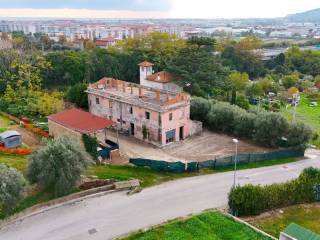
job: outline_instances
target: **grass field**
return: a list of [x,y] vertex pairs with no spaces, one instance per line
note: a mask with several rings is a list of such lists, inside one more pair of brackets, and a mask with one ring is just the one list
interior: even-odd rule
[[188,174],[189,173],[184,174],[180,174],[162,173],[152,170],[148,168],[139,167],[125,166],[114,166],[108,165],[106,166],[93,166],[88,169],[87,175],[91,175],[98,176],[99,179],[113,179],[121,181],[127,180],[135,178],[140,180],[142,187],[147,187],[159,184],[168,181],[191,176],[199,175],[202,173]]
[[181,239],[186,240],[257,240],[266,240],[270,238],[261,235],[250,228],[235,221],[217,212],[206,212],[204,213],[185,220],[178,220],[170,222],[167,224],[157,227],[146,232],[139,232],[124,238],[124,240],[177,240]]
[[316,233],[320,234],[320,204],[312,204],[308,205],[304,205],[294,206],[288,208],[282,209],[283,213],[281,213],[278,211],[274,211],[268,216],[259,218],[255,220],[251,221],[251,223],[259,228],[264,231],[276,237],[278,237],[281,231],[283,231],[289,224],[293,222],[313,231]]
[[11,122],[9,119],[4,117],[0,115],[0,128],[6,128],[10,126],[10,122]]
[[[297,107],[296,115],[296,119],[305,123],[309,125],[312,129],[312,130],[320,135],[320,101],[318,102],[318,106],[316,107],[311,107],[310,105],[310,101],[304,96],[306,95],[301,94],[301,97],[299,105]],[[291,107],[281,109],[281,113],[289,120],[292,121],[294,108],[290,106]],[[315,146],[320,147],[320,138],[318,138],[318,139],[312,142],[312,144],[317,145]]]
[[25,156],[13,155],[12,154],[0,153],[0,163],[2,163],[14,168],[18,169],[19,171],[24,172],[26,168],[27,164],[27,160]]

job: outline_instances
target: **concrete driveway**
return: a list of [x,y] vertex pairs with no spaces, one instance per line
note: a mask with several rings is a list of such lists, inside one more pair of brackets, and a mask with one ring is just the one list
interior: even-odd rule
[[[7,226],[0,230],[0,239],[11,240],[83,240],[104,240],[111,239],[124,234],[151,226],[172,219],[194,213],[198,213],[206,209],[220,207],[227,204],[227,195],[232,184],[233,180],[233,172],[228,172],[224,173],[208,175],[188,178],[170,182],[143,190],[141,193],[130,196],[126,196],[125,192],[120,192],[96,198],[89,199],[70,205],[59,207],[25,219]],[[313,158],[290,164],[240,171],[237,176],[237,182],[242,185],[247,183],[258,184],[269,184],[277,182],[283,182],[297,177],[304,168],[312,166],[320,168],[320,157]]]

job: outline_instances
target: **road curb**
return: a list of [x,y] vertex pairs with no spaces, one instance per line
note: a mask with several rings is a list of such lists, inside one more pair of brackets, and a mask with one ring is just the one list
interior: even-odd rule
[[[23,211],[5,219],[0,221],[0,229],[1,229],[7,226],[15,223],[20,222],[30,217],[38,215],[52,210],[60,207],[65,206],[71,205],[88,199],[103,196],[109,194],[126,190],[136,187],[140,186],[139,180],[128,180],[130,181],[117,182],[113,184],[113,188],[111,190],[110,187],[112,185],[109,185],[73,194],[57,199],[44,203],[40,203],[38,207],[36,205],[32,207],[28,208]],[[84,196],[78,197],[79,194],[88,194]],[[72,198],[73,199],[65,200],[68,198]],[[93,191],[97,191],[94,194]]]

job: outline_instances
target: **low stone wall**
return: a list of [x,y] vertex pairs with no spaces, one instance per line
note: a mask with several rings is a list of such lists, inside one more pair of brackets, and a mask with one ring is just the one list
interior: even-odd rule
[[190,132],[190,136],[197,135],[197,134],[201,134],[203,130],[203,123],[199,121],[192,120],[191,123]]

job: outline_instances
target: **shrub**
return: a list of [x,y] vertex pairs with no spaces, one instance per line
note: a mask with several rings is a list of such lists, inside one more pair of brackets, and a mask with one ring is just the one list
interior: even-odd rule
[[[234,190],[230,191],[228,198],[229,200],[228,204],[229,204],[230,209],[233,209],[235,214],[240,216],[249,214],[252,215],[256,215],[260,213],[264,210],[265,206],[265,198],[263,188],[260,186],[246,185],[242,187],[236,187]],[[244,198],[247,201],[243,201]]]
[[297,179],[290,181],[286,183],[274,184],[266,186],[254,186],[252,185],[238,186],[234,189],[232,188],[229,194],[229,207],[234,210],[236,214],[240,216],[251,215],[257,215],[265,211],[277,208],[284,207],[295,204],[307,203],[316,201],[314,190],[314,186],[320,183],[320,170],[313,168],[306,168]]
[[86,152],[90,154],[91,157],[95,160],[97,159],[98,155],[98,150],[97,152],[98,145],[98,141],[96,137],[93,137],[89,135],[85,134],[82,135],[82,140],[84,144]]
[[191,110],[190,115],[191,115],[191,119],[201,121],[204,123],[206,123],[208,113],[210,112],[212,105],[212,104],[210,101],[203,98],[198,97],[194,97],[191,101],[191,107],[190,105]]
[[[193,119],[202,121],[206,127],[213,131],[219,131],[237,135],[237,136],[255,140],[258,143],[264,146],[274,147],[283,146],[288,147],[305,146],[310,139],[311,135],[310,129],[305,125],[300,123],[291,125],[283,116],[277,113],[247,111],[237,106],[224,102],[217,102],[215,103],[211,100],[207,100],[199,97],[197,98],[193,98],[191,102],[191,114]],[[279,102],[274,102],[271,107],[274,111],[278,111],[280,104]],[[288,142],[284,145],[283,137],[287,138]],[[269,103],[265,106],[269,107]]]
[[146,140],[149,138],[149,130],[148,129],[144,124],[142,128],[143,135],[143,139]]
[[296,146],[301,146],[306,147],[306,143],[308,143],[312,136],[312,131],[310,127],[305,124],[301,122],[297,123],[294,123],[289,126],[288,133],[287,132],[288,145],[289,147]]
[[23,195],[22,196],[23,189],[26,183],[24,178],[22,174],[15,169],[14,168],[10,168],[3,164],[0,164],[0,208],[1,208],[5,211],[12,210],[21,199]]
[[45,146],[42,147],[29,156],[29,162],[27,170],[27,178],[32,183],[37,183],[42,185],[47,189],[54,192],[55,196],[60,196],[69,193],[74,187],[81,174],[85,171],[89,161],[89,157],[80,145],[65,136],[64,136],[55,140],[47,141]]
[[264,112],[266,113],[259,114],[259,116],[255,119],[254,126],[255,131],[254,136],[254,140],[259,143],[266,146],[275,147],[280,145],[282,141],[282,137],[285,137],[289,126],[288,122],[284,117],[277,113],[272,113]]
[[307,98],[311,101],[320,101],[320,92],[312,92],[314,93],[309,93],[307,94]]
[[234,128],[234,124],[236,116],[242,112],[246,112],[244,110],[240,109],[241,108],[228,104],[230,103],[219,102],[213,105],[212,106],[210,112],[209,112],[207,121],[208,123],[208,127],[212,130],[216,130],[225,132],[230,133],[232,133]]
[[37,128],[30,124],[26,124],[22,122],[21,121],[21,125],[27,129],[28,129],[33,132],[43,137],[47,138],[49,137],[49,133],[44,131],[44,130]]
[[67,92],[65,97],[67,101],[68,101],[77,105],[76,106],[81,108],[88,109],[88,99],[86,91],[88,86],[84,83],[79,83],[70,87]]
[[245,96],[241,95],[237,97],[236,100],[235,104],[241,108],[246,109],[244,110],[248,110],[250,108],[250,104],[248,99]]
[[253,128],[256,117],[256,114],[244,112],[239,114],[235,117],[235,121],[234,134],[240,137],[245,137],[249,139],[251,139],[254,133],[254,128]]

